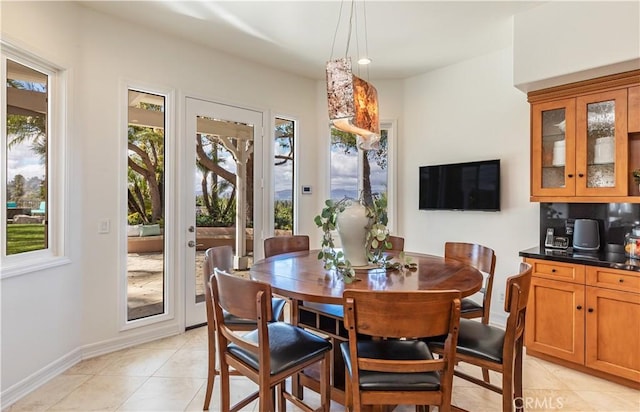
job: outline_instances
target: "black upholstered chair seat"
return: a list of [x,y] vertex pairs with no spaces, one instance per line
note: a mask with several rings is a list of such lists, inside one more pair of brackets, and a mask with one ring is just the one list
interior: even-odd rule
[[[256,322],[254,320],[241,318],[234,315],[224,310],[223,311],[223,315],[225,319],[225,323],[227,326],[234,325],[256,325]],[[272,310],[273,318],[276,320],[280,318],[283,312],[287,300],[280,298],[272,298]]]
[[461,314],[467,313],[470,312],[480,311],[484,310],[482,304],[479,304],[474,301],[473,300],[468,298],[465,298],[461,300]]
[[[360,370],[360,387],[364,390],[377,391],[438,391],[440,387],[440,375],[436,372],[412,373],[395,373]],[[360,357],[390,360],[432,360],[433,356],[425,342],[417,341],[384,340],[358,341],[358,353]],[[343,342],[340,346],[347,369],[352,373],[352,366],[348,342]]]
[[[503,359],[503,346],[505,334],[504,330],[499,328],[484,324],[480,322],[468,319],[461,319],[456,352],[460,354],[464,354],[498,363],[502,363]],[[430,346],[443,348],[444,342],[444,336],[427,339]]]
[[[268,325],[270,356],[270,374],[274,375],[314,358],[321,357],[324,352],[331,349],[331,343],[320,337],[290,324],[283,322],[273,322]],[[258,354],[246,350],[234,344],[229,344],[227,348],[228,352],[251,367],[257,370],[259,366]],[[254,343],[258,343],[258,330],[246,333],[243,338]]]

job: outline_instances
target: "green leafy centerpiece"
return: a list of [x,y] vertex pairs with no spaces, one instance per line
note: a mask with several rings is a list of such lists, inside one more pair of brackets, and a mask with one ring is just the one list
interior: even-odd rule
[[[365,236],[362,245],[366,259],[371,265],[389,270],[415,270],[417,265],[411,262],[411,258],[404,255],[404,251],[400,253],[397,262],[383,253],[391,248],[387,225],[388,220],[385,198],[373,198],[369,206],[364,206],[366,211],[367,223],[364,228]],[[338,229],[339,216],[356,201],[346,198],[336,201],[329,199],[325,201],[325,205],[320,214],[315,217],[314,221],[317,226],[323,230],[322,248],[317,257],[324,261],[324,269],[329,270],[335,270],[337,274],[342,276],[345,283],[350,283],[356,280],[355,270],[344,251],[336,249],[333,237],[333,232]]]

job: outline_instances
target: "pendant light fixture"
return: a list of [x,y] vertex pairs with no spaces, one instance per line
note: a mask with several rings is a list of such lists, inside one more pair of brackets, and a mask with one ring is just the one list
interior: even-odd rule
[[[345,54],[343,58],[333,59],[333,52],[342,14],[342,3],[333,42],[331,59],[327,62],[326,69],[328,108],[330,122],[337,129],[357,135],[357,144],[360,149],[365,150],[377,149],[380,136],[378,104],[377,91],[373,85],[353,74],[351,59],[348,55],[355,11],[355,0],[351,0],[351,5],[348,34]],[[366,39],[366,12],[363,1],[363,9],[365,32],[365,46],[368,50]],[[368,54],[358,60],[365,64],[369,61]]]

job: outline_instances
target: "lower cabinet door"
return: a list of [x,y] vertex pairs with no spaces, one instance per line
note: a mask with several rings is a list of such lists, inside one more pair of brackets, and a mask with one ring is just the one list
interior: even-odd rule
[[533,350],[572,362],[584,364],[584,296],[585,286],[577,284],[533,277],[531,283],[526,319],[525,332],[525,344],[528,349]]
[[640,381],[640,294],[605,289],[594,287],[587,287],[586,292],[586,357],[585,362],[586,366],[639,382]]

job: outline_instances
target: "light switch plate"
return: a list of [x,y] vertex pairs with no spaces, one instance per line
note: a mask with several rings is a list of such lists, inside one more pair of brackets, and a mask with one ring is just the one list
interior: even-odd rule
[[101,234],[106,234],[110,232],[110,220],[108,219],[101,219],[99,222],[99,228],[98,233]]

